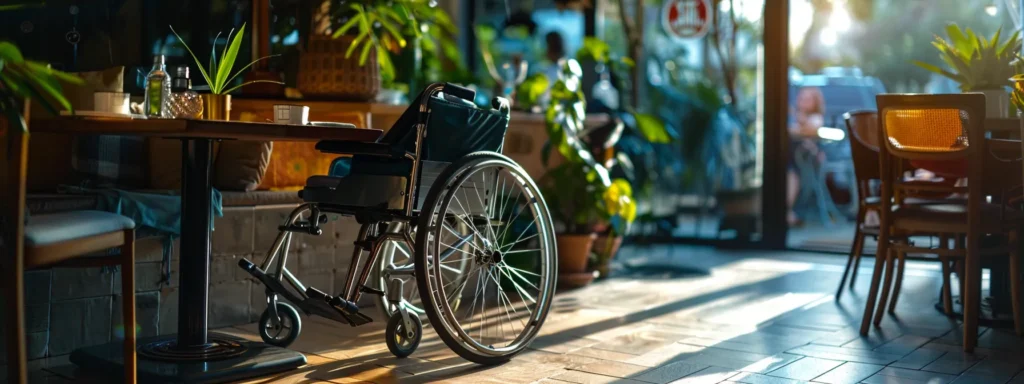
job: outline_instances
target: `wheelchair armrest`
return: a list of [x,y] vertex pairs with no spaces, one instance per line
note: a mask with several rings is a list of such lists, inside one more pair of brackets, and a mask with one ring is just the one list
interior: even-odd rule
[[368,142],[346,141],[331,141],[325,140],[317,143],[315,149],[321,152],[335,154],[364,155],[399,158],[404,157],[405,151],[400,148],[384,143]]

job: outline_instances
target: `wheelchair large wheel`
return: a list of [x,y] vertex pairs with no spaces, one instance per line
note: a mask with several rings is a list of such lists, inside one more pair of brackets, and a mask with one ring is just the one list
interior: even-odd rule
[[[506,157],[496,153],[478,152],[469,155],[448,166],[431,187],[420,213],[416,245],[417,281],[424,309],[435,330],[448,347],[467,360],[482,364],[497,364],[507,361],[524,350],[536,336],[548,314],[556,285],[557,259],[552,220],[539,189],[522,168]],[[446,266],[469,262],[462,279],[446,280]]]

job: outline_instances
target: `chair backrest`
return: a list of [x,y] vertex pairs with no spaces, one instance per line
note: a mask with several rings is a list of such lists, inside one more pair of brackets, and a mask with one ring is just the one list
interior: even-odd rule
[[970,228],[980,228],[980,211],[984,196],[984,162],[987,155],[984,125],[985,101],[984,94],[883,94],[876,97],[878,108],[881,140],[880,163],[882,190],[881,194],[883,223],[891,207],[894,190],[894,186],[903,182],[902,176],[897,167],[904,160],[931,160],[966,161],[968,168],[968,224]]
[[861,110],[859,111],[852,111],[844,114],[844,119],[850,136],[849,140],[856,178],[860,182],[866,182],[880,178],[879,162],[878,117],[877,111]]

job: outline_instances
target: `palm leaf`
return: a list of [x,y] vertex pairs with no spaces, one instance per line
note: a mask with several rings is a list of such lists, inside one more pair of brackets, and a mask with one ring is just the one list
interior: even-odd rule
[[375,44],[373,44],[372,40],[367,40],[363,46],[359,59],[359,66],[365,65],[369,54],[370,50]]
[[359,22],[359,17],[354,16],[351,18],[337,30],[333,33],[332,37],[337,38],[343,35],[354,26]]
[[245,25],[243,22],[243,25],[238,31],[234,38],[230,40],[230,45],[226,49],[224,56],[221,57],[221,61],[218,67],[218,72],[216,75],[217,90],[210,90],[216,94],[220,94],[226,84],[238,54],[244,33]]
[[948,35],[952,43],[952,46],[956,47],[957,50],[964,51],[971,51],[971,41],[967,39],[967,38],[961,30],[956,24],[949,24],[946,28],[947,35]]
[[384,18],[378,17],[371,14],[371,20],[375,20],[388,31],[402,49],[407,45],[406,41],[396,27],[389,21]]
[[369,36],[369,33],[361,33],[353,39],[346,51],[345,57],[347,58],[351,57],[355,50],[363,40]]

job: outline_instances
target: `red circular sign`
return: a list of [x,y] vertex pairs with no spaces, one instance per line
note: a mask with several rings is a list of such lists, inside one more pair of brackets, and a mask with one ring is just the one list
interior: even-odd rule
[[662,25],[668,35],[682,39],[703,37],[709,30],[711,26],[711,10],[708,0],[666,0],[662,12]]

